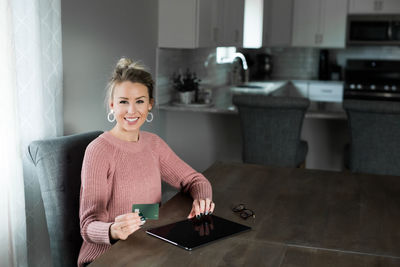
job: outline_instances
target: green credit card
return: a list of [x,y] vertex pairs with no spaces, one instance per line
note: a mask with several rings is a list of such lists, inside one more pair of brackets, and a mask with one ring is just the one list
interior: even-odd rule
[[139,212],[143,214],[143,216],[147,219],[156,220],[158,219],[159,211],[159,204],[157,203],[153,204],[133,204],[132,207],[132,212]]

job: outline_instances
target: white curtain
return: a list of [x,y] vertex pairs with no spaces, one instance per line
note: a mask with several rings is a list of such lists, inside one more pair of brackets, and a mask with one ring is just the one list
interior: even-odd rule
[[62,101],[62,69],[60,0],[0,0],[0,98],[2,102],[0,106],[0,217],[0,266],[49,266],[48,243],[42,241],[48,239],[45,225],[43,207],[37,182],[32,174],[32,166],[28,157],[27,148],[28,144],[34,140],[62,135],[63,130]]

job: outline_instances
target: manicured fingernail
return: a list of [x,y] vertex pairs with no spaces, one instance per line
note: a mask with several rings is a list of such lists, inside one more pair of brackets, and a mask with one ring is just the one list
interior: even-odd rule
[[207,211],[206,210],[205,215],[208,215],[210,213]]
[[209,214],[210,215],[214,212],[210,211]]
[[205,214],[201,213],[200,212],[200,216],[203,216]]
[[146,219],[144,216],[140,218],[141,221],[145,221]]
[[200,217],[200,215],[196,215],[196,218],[199,219]]
[[143,215],[143,213],[141,212],[138,214],[141,218]]

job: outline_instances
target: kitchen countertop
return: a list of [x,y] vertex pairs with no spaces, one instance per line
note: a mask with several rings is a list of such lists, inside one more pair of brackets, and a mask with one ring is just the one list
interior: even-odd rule
[[[253,82],[249,83],[251,88],[232,86],[224,86],[213,89],[212,94],[213,104],[210,106],[199,107],[198,105],[181,105],[183,104],[175,105],[172,103],[162,104],[157,107],[162,110],[175,111],[210,113],[225,114],[238,114],[238,110],[232,103],[232,98],[233,94],[264,94],[274,96],[299,96],[297,95],[293,95],[293,89],[288,88],[286,87],[292,85],[297,82],[305,83],[309,82],[322,83],[342,83],[340,82],[333,82],[329,81],[325,82],[319,81],[271,81],[267,82]],[[305,116],[306,118],[329,119],[346,119],[347,117],[345,111],[343,110],[341,102],[318,102],[310,100],[311,104]]]

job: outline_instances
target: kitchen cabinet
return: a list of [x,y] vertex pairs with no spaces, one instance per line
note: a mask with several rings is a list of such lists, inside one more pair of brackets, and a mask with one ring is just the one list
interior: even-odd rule
[[327,102],[334,102],[339,103],[343,101],[343,83],[334,81],[300,81],[296,80],[291,82],[295,90],[300,96],[308,98],[310,101]]
[[302,47],[336,48],[344,48],[345,46],[347,11],[347,0],[337,0],[333,1],[329,0],[294,0],[293,19],[292,45]]
[[400,14],[400,1],[398,0],[349,0],[349,14]]
[[243,41],[244,0],[159,0],[159,22],[158,43],[159,47],[182,48],[216,47],[219,46],[231,46],[242,47]]
[[263,27],[263,46],[290,46],[292,38],[292,20],[293,0],[264,0]]
[[311,101],[330,102],[342,102],[343,98],[343,84],[339,82],[320,82],[314,81],[309,83],[308,93],[308,97]]
[[224,1],[218,0],[223,3],[219,7],[220,9],[222,5],[223,14],[222,15],[224,19],[223,30],[223,37],[222,42],[218,43],[221,46],[230,46],[243,47],[243,37],[244,15],[244,0],[222,0]]

